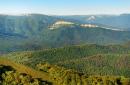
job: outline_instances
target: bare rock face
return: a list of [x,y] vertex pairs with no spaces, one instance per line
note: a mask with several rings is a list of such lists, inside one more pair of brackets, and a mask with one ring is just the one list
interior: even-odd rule
[[67,21],[61,20],[56,22],[52,25],[51,25],[49,29],[52,30],[56,29],[61,26],[65,26],[69,25],[67,26],[71,25],[75,24],[75,23]]

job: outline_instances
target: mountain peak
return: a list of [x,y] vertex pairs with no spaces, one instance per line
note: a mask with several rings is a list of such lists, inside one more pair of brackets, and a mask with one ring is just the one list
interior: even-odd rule
[[95,16],[91,16],[86,20],[95,20],[97,18]]

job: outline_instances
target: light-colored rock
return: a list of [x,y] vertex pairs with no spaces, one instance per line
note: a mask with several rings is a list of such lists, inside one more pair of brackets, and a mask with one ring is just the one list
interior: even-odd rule
[[90,28],[94,28],[99,26],[92,24],[82,24],[79,26],[84,27],[88,28],[86,27]]
[[49,29],[51,30],[56,29],[60,26],[65,25],[71,25],[75,24],[75,23],[67,21],[63,21],[62,20],[55,22],[52,26],[51,25]]

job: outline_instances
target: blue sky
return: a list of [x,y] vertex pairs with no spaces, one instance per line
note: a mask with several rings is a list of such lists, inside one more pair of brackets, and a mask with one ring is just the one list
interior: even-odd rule
[[126,13],[130,13],[130,0],[0,0],[0,13],[3,14],[18,14],[35,13],[47,14],[54,15],[80,15],[97,14],[117,14]]

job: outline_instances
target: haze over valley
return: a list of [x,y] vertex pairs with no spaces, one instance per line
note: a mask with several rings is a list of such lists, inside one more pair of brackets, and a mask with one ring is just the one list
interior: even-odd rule
[[41,0],[18,0],[5,0],[0,2],[0,65],[0,85],[130,85],[130,23],[130,11],[129,13],[130,4],[129,6],[130,1],[126,0],[125,1],[121,0],[105,0],[106,1],[98,0],[100,1],[94,0],[53,0],[55,1],[49,0],[45,1]]

